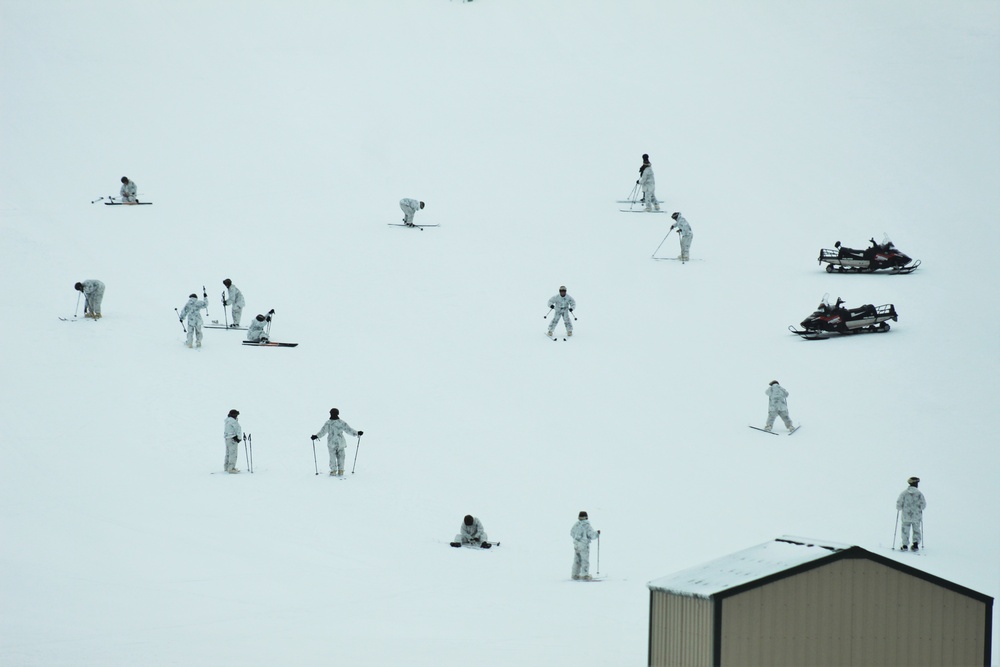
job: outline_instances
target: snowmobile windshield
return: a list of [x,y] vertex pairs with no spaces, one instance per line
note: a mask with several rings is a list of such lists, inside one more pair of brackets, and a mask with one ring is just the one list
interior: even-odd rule
[[885,232],[883,235],[882,243],[881,244],[883,248],[888,248],[893,246],[893,244],[891,240]]
[[829,293],[825,293],[823,296],[819,305],[819,309],[830,311],[832,307],[831,307],[829,299]]

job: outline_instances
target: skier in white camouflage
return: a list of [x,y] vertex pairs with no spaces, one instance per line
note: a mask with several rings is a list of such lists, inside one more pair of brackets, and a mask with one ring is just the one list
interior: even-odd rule
[[233,284],[229,278],[222,281],[228,292],[228,299],[224,299],[223,305],[231,305],[232,318],[233,322],[230,326],[234,328],[239,327],[241,318],[242,311],[245,306],[245,300],[241,291]]
[[765,393],[769,397],[768,412],[768,416],[764,430],[771,432],[776,416],[780,416],[789,432],[794,430],[792,422],[789,417],[786,399],[789,394],[777,381],[773,379]]
[[101,319],[101,311],[101,306],[105,290],[105,285],[102,281],[94,279],[89,279],[84,281],[75,283],[75,289],[84,294],[85,300],[85,318]]
[[693,236],[689,223],[685,219],[680,212],[674,212],[671,217],[676,221],[671,226],[668,232],[676,229],[680,237],[680,245],[681,253],[678,259],[685,262],[689,260],[689,252]]
[[270,320],[270,315],[266,316],[262,314],[258,314],[250,324],[247,333],[246,340],[254,342],[268,342],[268,338],[266,334],[267,324]]
[[224,471],[233,474],[241,472],[236,467],[238,455],[238,449],[237,445],[241,442],[242,436],[242,430],[237,418],[240,413],[236,409],[230,410],[224,424],[224,438],[226,450],[224,465]]
[[564,286],[560,286],[559,293],[551,298],[548,302],[549,307],[552,311],[552,319],[548,327],[547,335],[551,337],[556,326],[560,318],[563,320],[566,331],[566,335],[571,337],[573,334],[573,326],[571,313],[574,311],[576,304],[575,300],[567,294],[567,288]]
[[591,540],[599,539],[600,531],[595,531],[589,523],[587,511],[580,511],[578,518],[578,522],[571,528],[570,535],[574,543],[574,557],[571,574],[573,580],[591,580],[593,576],[589,575],[589,552]]
[[641,188],[643,192],[643,196],[642,200],[645,206],[645,211],[650,212],[655,208],[656,212],[660,210],[660,206],[655,195],[655,178],[648,154],[643,154],[643,163],[640,168],[640,178],[636,182]]
[[400,199],[399,205],[405,216],[403,220],[403,223],[408,226],[414,226],[414,217],[416,212],[425,208],[425,202],[409,198]]
[[137,188],[136,184],[124,175],[121,179],[122,185],[120,189],[120,195],[122,203],[131,204],[137,203]]
[[339,418],[339,412],[338,408],[331,408],[330,417],[317,434],[311,436],[311,440],[316,440],[326,434],[329,457],[330,476],[343,476],[345,471],[344,465],[346,442],[343,433],[347,433],[355,437],[363,435],[363,431],[356,431],[345,422]]
[[917,488],[920,481],[919,477],[909,477],[908,486],[899,496],[896,503],[897,511],[901,513],[902,551],[907,551],[912,529],[912,544],[909,548],[913,551],[918,551],[922,538],[922,513],[926,506],[926,502],[924,496]]
[[202,346],[203,332],[203,322],[201,310],[208,308],[207,303],[203,300],[198,299],[197,294],[191,294],[188,301],[179,314],[182,321],[187,317],[187,331],[186,346],[191,349],[193,341],[196,341],[196,346],[200,348]]
[[492,545],[488,540],[484,527],[479,519],[470,515],[466,515],[460,528],[460,532],[455,537],[454,541],[449,544],[453,547],[470,546],[490,549]]

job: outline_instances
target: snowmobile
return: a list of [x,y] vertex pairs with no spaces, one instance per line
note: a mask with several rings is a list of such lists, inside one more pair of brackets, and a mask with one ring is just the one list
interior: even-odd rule
[[874,241],[874,237],[870,239],[871,246],[864,250],[860,250],[844,247],[838,240],[834,245],[834,249],[821,249],[818,259],[819,264],[827,263],[826,270],[829,274],[835,272],[846,273],[873,272],[884,269],[893,274],[907,274],[915,270],[920,264],[920,259],[915,262],[908,256],[898,250],[886,234],[881,244]]
[[897,321],[897,314],[892,303],[876,307],[870,304],[851,309],[843,307],[843,302],[839,297],[831,307],[827,293],[815,311],[800,323],[802,330],[796,330],[792,325],[788,327],[791,332],[808,340],[825,339],[835,335],[844,335],[860,333],[881,333],[888,332],[890,328],[888,320]]

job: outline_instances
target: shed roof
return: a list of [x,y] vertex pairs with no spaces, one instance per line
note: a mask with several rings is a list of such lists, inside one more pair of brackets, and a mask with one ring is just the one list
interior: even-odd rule
[[651,581],[647,585],[651,591],[662,591],[678,595],[706,598],[725,598],[844,558],[863,558],[984,602],[992,608],[993,598],[987,595],[942,578],[852,545],[790,536],[783,536],[776,539],[712,561]]

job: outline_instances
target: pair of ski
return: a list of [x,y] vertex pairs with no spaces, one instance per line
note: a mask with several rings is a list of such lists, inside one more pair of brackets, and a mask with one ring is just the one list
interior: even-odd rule
[[628,204],[631,206],[639,206],[640,208],[619,209],[620,212],[649,213],[668,213],[664,210],[660,210],[646,211],[644,208],[644,203],[640,200],[617,200],[617,204]]
[[[104,202],[105,205],[115,206],[120,205],[124,205],[128,206],[135,205],[152,205],[152,202],[117,202],[114,198],[109,196],[107,201]],[[91,203],[95,203],[104,199],[104,196],[92,201]]]
[[245,346],[268,347],[296,347],[299,343],[269,341],[265,342],[259,341],[247,341],[245,340],[241,343]]
[[[749,428],[777,436],[782,434],[765,429],[753,426],[749,426]],[[788,436],[792,435],[800,428],[802,424],[795,426],[792,430],[787,433]]]
[[451,542],[449,546],[456,548],[465,548],[478,550],[489,549],[493,547],[499,547],[501,542],[486,542],[484,547],[482,544],[474,546],[469,544],[464,545],[458,542]]
[[393,226],[411,228],[417,228],[422,232],[424,228],[433,227],[440,227],[440,224],[430,224],[420,225],[414,224],[392,223],[388,223],[388,226]]
[[[547,337],[551,338],[553,342],[557,341],[561,338],[558,335],[548,335],[547,333]],[[568,336],[563,336],[561,339],[565,342],[566,341],[568,340]]]
[[245,331],[249,328],[245,327],[232,325],[227,326],[216,322],[211,324],[204,324],[203,328],[211,329],[234,330]]

